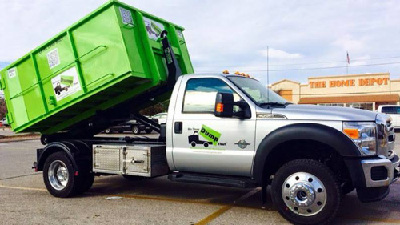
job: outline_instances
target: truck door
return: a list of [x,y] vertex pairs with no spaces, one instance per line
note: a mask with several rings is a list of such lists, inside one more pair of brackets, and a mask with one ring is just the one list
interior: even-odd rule
[[255,139],[255,119],[253,115],[251,119],[227,118],[222,118],[214,116],[214,105],[217,92],[224,92],[233,93],[235,97],[235,101],[243,100],[233,87],[223,80],[215,77],[203,78],[184,78],[182,83],[187,85],[180,89],[175,110],[173,121],[174,125],[172,148],[173,146],[173,159],[176,170],[217,174],[250,176],[250,174],[255,147],[254,143]]

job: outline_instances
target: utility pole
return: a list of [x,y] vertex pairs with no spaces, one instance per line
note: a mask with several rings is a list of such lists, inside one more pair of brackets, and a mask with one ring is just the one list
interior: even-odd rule
[[346,75],[348,75],[348,67],[350,63],[350,59],[348,51],[346,51]]
[[[269,88],[269,46],[267,46],[267,88]],[[267,93],[267,98],[269,102],[269,90]]]

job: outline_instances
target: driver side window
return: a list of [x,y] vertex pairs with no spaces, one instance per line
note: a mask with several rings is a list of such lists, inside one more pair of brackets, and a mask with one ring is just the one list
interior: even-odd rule
[[242,100],[239,95],[235,92],[223,81],[219,79],[215,78],[192,78],[186,83],[186,87],[185,94],[183,102],[183,113],[214,113],[214,108],[216,96],[218,92],[226,93],[230,93],[234,94],[234,102]]

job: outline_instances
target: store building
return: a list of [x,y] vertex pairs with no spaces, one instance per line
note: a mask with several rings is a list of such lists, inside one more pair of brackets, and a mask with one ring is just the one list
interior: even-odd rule
[[379,105],[385,105],[390,104],[399,105],[400,87],[400,79],[390,80],[390,73],[376,73],[374,74],[362,74],[340,75],[313,77],[308,77],[308,84],[301,84],[301,83],[285,79],[277,82],[270,85],[270,88],[289,101],[298,104],[309,104],[335,106],[344,106],[372,110],[376,110]]

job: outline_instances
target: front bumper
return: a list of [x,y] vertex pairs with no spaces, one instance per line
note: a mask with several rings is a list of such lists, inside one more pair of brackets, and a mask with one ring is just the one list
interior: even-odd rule
[[398,156],[394,154],[392,158],[388,159],[383,157],[378,159],[367,159],[361,160],[361,163],[364,174],[365,180],[365,187],[369,188],[372,187],[385,187],[389,185],[397,180],[399,176],[399,167],[400,161]]

